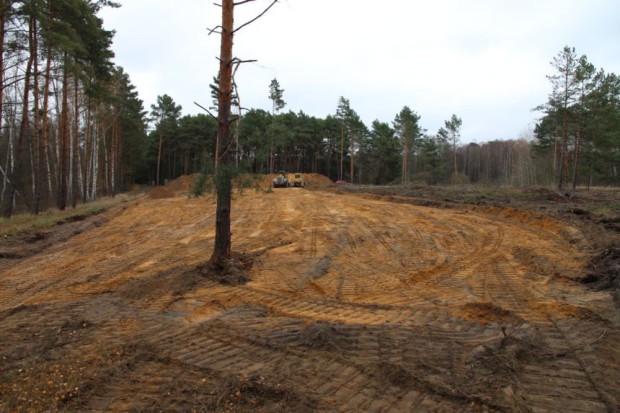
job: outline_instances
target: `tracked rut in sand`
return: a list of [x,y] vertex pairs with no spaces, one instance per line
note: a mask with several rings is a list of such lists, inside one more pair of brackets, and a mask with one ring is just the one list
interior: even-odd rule
[[[290,188],[269,193],[247,193],[234,200],[232,233],[236,252],[259,252],[246,285],[229,288],[203,278],[194,269],[208,258],[213,244],[213,204],[210,200],[181,197],[139,200],[102,225],[31,257],[0,267],[0,371],[0,408],[28,408],[21,374],[27,370],[47,384],[56,370],[76,389],[52,400],[58,408],[83,411],[140,410],[157,407],[180,410],[207,406],[212,411],[269,411],[452,411],[613,412],[620,407],[619,325],[608,294],[588,292],[566,278],[583,271],[586,259],[579,231],[551,219],[518,210],[468,207],[449,209],[426,208],[377,198]],[[95,366],[93,371],[79,370],[82,363]],[[47,394],[32,386],[29,394]],[[239,391],[227,392],[234,383]]]

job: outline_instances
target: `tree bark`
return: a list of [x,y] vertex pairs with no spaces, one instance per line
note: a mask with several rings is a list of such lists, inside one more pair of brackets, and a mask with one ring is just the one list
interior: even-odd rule
[[578,132],[577,141],[575,147],[575,154],[573,170],[572,183],[572,189],[575,190],[577,185],[577,180],[578,174],[577,170],[579,162],[580,154],[580,149],[582,141],[583,127],[581,121]]
[[[162,149],[163,139],[163,135],[161,131],[159,133],[158,154],[157,162],[156,177],[156,181],[155,185],[158,186],[160,185],[160,179],[161,161]],[[217,166],[217,156],[216,158],[216,168]]]
[[232,88],[232,72],[234,24],[234,0],[223,0],[222,5],[221,43],[220,56],[219,84],[218,99],[218,167],[216,171],[216,189],[217,195],[216,218],[216,231],[214,249],[210,260],[211,264],[222,269],[227,268],[231,259],[231,233],[230,226],[231,204],[231,177],[233,164],[232,160],[230,124]]
[[[38,173],[37,177],[39,192],[39,203],[46,199],[43,192],[45,185],[44,172],[49,171],[48,152],[49,120],[49,97],[51,73],[52,53],[52,45],[48,43],[46,55],[46,66],[44,78],[45,80],[43,90],[43,103],[41,125],[40,160],[46,164],[47,168],[40,167]],[[52,177],[48,176],[48,181],[50,181]]]
[[350,181],[353,185],[354,181],[354,165],[355,161],[354,150],[354,134],[352,134],[350,138],[351,141],[350,146],[351,153],[350,154]]
[[561,191],[563,187],[565,164],[567,163],[567,159],[566,155],[567,147],[568,123],[568,115],[565,107],[565,111],[563,115],[562,128],[562,139],[560,149],[558,177],[557,187],[558,191]]
[[[3,136],[3,130],[4,108],[3,104],[4,100],[4,86],[5,68],[4,53],[0,52],[0,137]],[[0,0],[0,50],[4,52],[6,27],[6,8],[3,0]],[[6,176],[7,171],[3,170],[2,172],[3,176],[3,183],[2,192],[0,195],[0,205],[1,207],[9,177]],[[9,145],[7,145],[7,152],[9,149]]]
[[75,209],[77,205],[77,200],[79,191],[78,182],[78,174],[79,162],[78,164],[79,142],[78,136],[79,130],[79,82],[77,76],[74,79],[74,108],[73,131],[73,136],[72,153],[71,157],[72,163],[71,167],[72,171],[71,176],[71,200],[72,208]]
[[409,153],[408,140],[407,131],[405,130],[403,137],[403,155],[402,159],[401,178],[401,184],[406,184],[408,181],[408,173]]
[[88,101],[86,108],[85,133],[85,144],[83,161],[82,168],[82,193],[84,198],[84,202],[90,201],[89,190],[88,192],[89,186],[90,173],[91,157],[92,137],[91,128],[91,116],[92,110],[91,105]]
[[[13,212],[13,208],[15,197],[19,187],[23,187],[22,182],[26,174],[24,168],[25,161],[24,154],[26,151],[25,141],[30,128],[29,110],[30,100],[30,91],[32,70],[34,55],[30,53],[27,64],[24,83],[23,101],[20,126],[17,144],[15,165],[12,175],[7,171],[11,179],[7,200],[3,214],[5,218],[10,218]],[[35,26],[34,24],[35,18],[32,16],[29,21],[29,46],[30,52],[32,51],[32,45]]]
[[31,212],[36,215],[40,212],[40,206],[42,187],[42,183],[39,177],[43,168],[42,164],[43,160],[42,133],[40,126],[40,120],[39,105],[40,93],[39,80],[38,39],[35,20],[35,34],[34,34],[32,51],[34,55],[34,76],[33,87],[34,109],[34,116],[33,120],[35,133],[34,136],[34,162],[33,175],[34,197]]
[[339,168],[340,166],[339,173],[339,180],[343,180],[343,172],[344,168],[343,164],[344,160],[344,119],[341,131],[340,153],[340,163]]
[[453,137],[453,155],[454,171],[454,175],[457,176],[458,175],[457,158],[457,146],[456,137]]
[[59,186],[57,208],[63,211],[66,207],[68,188],[69,153],[70,149],[70,138],[68,104],[68,70],[67,65],[68,57],[66,51],[64,57],[65,66],[63,70],[62,103],[60,125],[61,123],[60,134],[60,147],[59,156],[60,160],[59,177]]

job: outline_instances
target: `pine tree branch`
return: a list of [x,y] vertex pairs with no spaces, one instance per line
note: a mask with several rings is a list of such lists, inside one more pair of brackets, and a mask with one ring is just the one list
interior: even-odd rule
[[235,64],[237,65],[245,63],[253,63],[258,61],[255,59],[244,60],[240,60],[240,59],[235,57],[231,62],[231,64]]
[[[266,14],[268,10],[274,6],[279,0],[273,0],[273,2],[261,13],[258,16],[251,20],[243,24],[237,28],[233,30],[233,33],[235,33],[244,27],[252,23],[257,20],[265,14]],[[248,0],[246,0],[242,2],[241,3],[241,4],[247,2]],[[249,0],[250,2],[251,1],[253,0]]]
[[222,27],[223,26],[219,25],[211,29],[206,29],[209,30],[208,35],[211,35],[213,33],[221,34],[222,32],[219,30],[217,29],[222,29]]
[[217,120],[218,120],[217,116],[216,116],[213,114],[206,108],[196,102],[194,102],[195,105],[199,107],[205,111],[212,117]]

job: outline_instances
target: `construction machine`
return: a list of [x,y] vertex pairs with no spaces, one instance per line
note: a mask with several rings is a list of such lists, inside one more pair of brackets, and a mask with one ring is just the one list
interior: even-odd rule
[[296,187],[303,187],[305,186],[305,182],[301,173],[294,173],[293,176],[294,177],[290,180],[293,186]]
[[290,182],[288,178],[288,174],[284,171],[279,171],[277,175],[273,180],[273,188],[283,188],[290,187]]

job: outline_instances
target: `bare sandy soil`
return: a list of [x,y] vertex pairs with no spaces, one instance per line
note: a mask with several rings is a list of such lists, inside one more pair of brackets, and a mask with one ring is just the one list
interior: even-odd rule
[[105,412],[198,411],[449,412],[620,412],[620,320],[610,292],[588,288],[581,282],[591,269],[592,239],[579,227],[540,213],[517,208],[465,204],[442,208],[422,206],[391,197],[327,190],[292,188],[264,192],[248,191],[235,197],[233,212],[233,250],[254,257],[249,284],[226,286],[202,276],[198,268],[210,257],[214,235],[214,200],[190,198],[172,188],[166,197],[145,196],[68,228],[77,235],[56,239],[39,250],[30,246],[54,237],[44,233],[23,242],[22,252],[0,253],[0,411],[72,411]]

